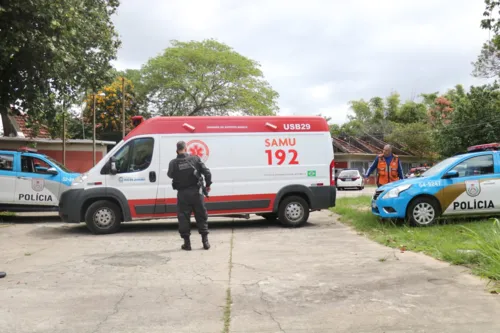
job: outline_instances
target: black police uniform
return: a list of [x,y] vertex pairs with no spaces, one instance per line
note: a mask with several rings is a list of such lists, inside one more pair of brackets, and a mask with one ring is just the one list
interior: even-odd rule
[[203,244],[206,250],[210,247],[207,237],[208,233],[208,215],[204,203],[204,195],[200,192],[201,184],[195,173],[195,169],[204,176],[207,188],[212,184],[210,171],[197,155],[178,154],[176,158],[170,161],[167,175],[173,179],[172,186],[178,191],[177,196],[177,212],[179,224],[179,232],[185,243],[182,248],[186,250],[190,250],[190,217],[193,210],[199,233],[202,235]]

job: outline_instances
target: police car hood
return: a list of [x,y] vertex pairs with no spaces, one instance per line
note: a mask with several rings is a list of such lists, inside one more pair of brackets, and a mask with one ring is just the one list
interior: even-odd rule
[[392,189],[401,185],[412,184],[410,185],[417,184],[426,180],[428,180],[428,177],[416,177],[414,178],[408,178],[389,183],[378,188],[380,189],[377,190],[386,191]]

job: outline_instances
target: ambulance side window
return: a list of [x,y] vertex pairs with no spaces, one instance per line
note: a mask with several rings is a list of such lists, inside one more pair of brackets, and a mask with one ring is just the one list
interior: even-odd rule
[[468,159],[458,164],[454,169],[459,173],[459,177],[466,177],[478,175],[493,174],[494,172],[494,162],[492,153],[487,155],[477,156]]
[[151,162],[153,152],[154,142],[153,138],[139,138],[132,141],[126,145],[121,148],[114,156],[116,160],[116,166],[118,173],[125,173],[142,171],[148,168]]
[[1,154],[0,157],[0,170],[5,171],[13,171],[13,155],[9,154]]

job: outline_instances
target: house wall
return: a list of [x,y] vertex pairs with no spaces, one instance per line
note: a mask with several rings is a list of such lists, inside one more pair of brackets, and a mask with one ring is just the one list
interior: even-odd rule
[[[92,144],[84,143],[66,143],[66,162],[65,164],[67,168],[75,172],[82,173],[87,171],[93,167],[93,155],[92,157],[93,149]],[[40,153],[48,156],[63,164],[63,159],[62,144],[59,142],[50,143],[46,142],[37,142],[35,149]],[[18,141],[0,141],[0,149],[11,149],[16,150],[29,144],[26,142]],[[102,159],[107,152],[107,145],[100,145],[96,145],[96,163]]]

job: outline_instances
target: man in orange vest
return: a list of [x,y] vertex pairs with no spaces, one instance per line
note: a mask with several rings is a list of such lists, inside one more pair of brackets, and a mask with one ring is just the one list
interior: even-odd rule
[[368,171],[364,176],[366,179],[377,168],[377,188],[388,183],[396,181],[404,178],[403,171],[399,158],[397,155],[392,154],[392,148],[390,145],[386,145],[383,150],[383,154],[378,155],[370,167]]

